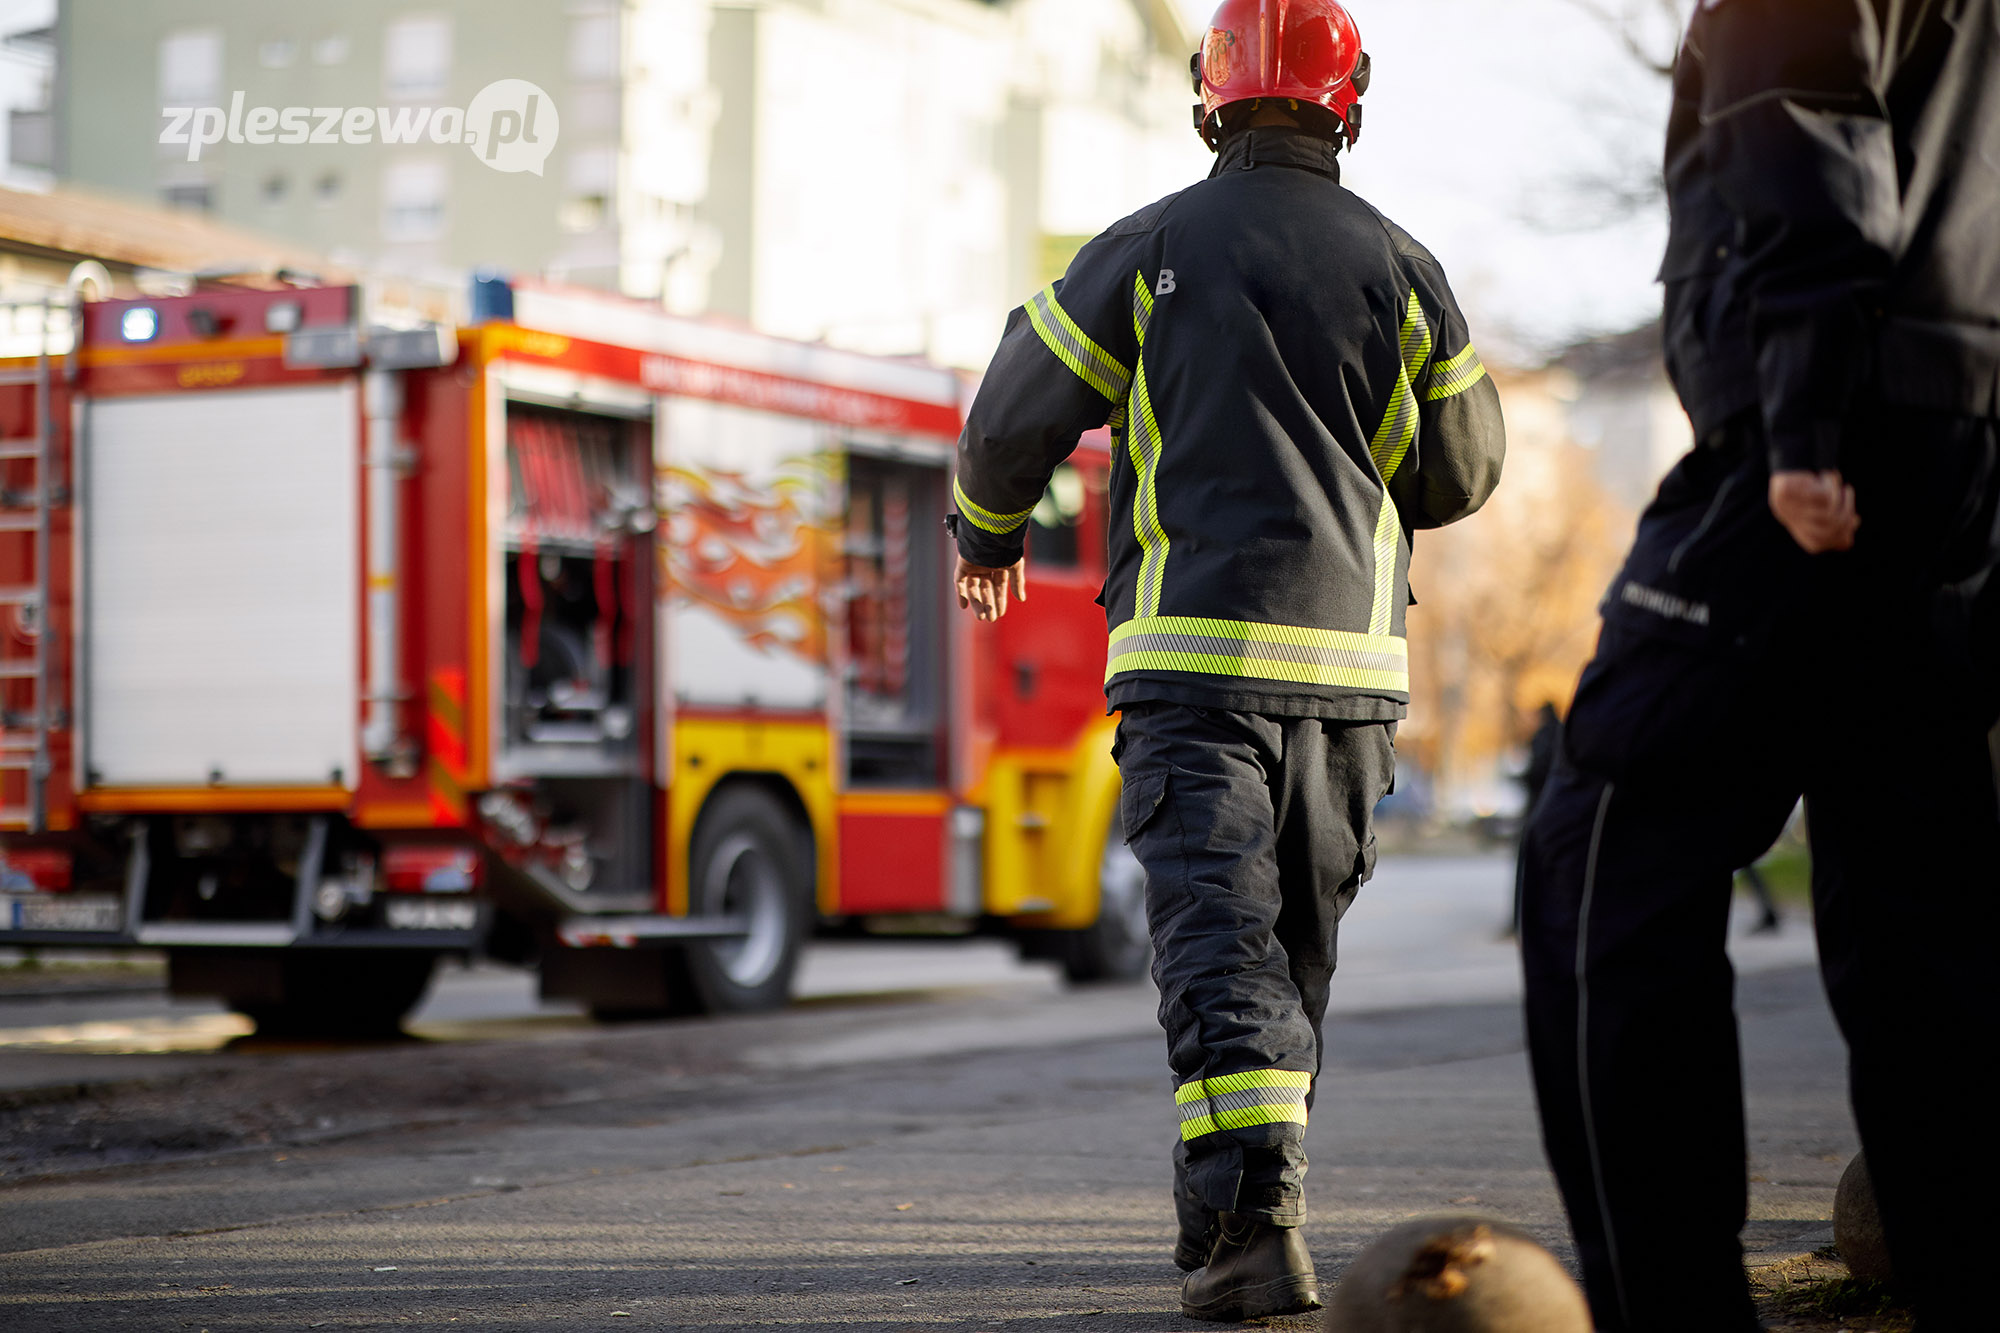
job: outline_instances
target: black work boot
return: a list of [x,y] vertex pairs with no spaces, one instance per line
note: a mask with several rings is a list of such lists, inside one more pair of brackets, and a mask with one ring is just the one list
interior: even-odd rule
[[1173,1262],[1182,1272],[1192,1272],[1201,1268],[1208,1262],[1208,1252],[1213,1249],[1214,1232],[1212,1227],[1209,1234],[1198,1242],[1193,1238],[1184,1233],[1178,1238],[1173,1251]]
[[1239,1321],[1261,1317],[1311,1312],[1320,1308],[1317,1280],[1310,1256],[1298,1227],[1278,1227],[1233,1213],[1221,1212],[1207,1264],[1189,1275],[1182,1288],[1182,1310],[1187,1317],[1212,1321]]

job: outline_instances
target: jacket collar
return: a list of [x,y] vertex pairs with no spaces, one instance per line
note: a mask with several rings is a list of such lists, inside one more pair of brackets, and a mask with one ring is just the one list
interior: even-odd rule
[[1247,170],[1264,165],[1291,166],[1313,171],[1339,181],[1340,177],[1335,143],[1316,135],[1291,127],[1268,126],[1237,132],[1224,142],[1210,173],[1211,178],[1227,171]]

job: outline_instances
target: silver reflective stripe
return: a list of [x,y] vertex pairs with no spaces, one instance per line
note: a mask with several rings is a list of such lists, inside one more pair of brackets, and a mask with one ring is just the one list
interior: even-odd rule
[[1130,380],[1130,372],[1083,331],[1060,305],[1052,284],[1028,302],[1027,312],[1034,329],[1051,352],[1089,385],[1114,403],[1122,401]]
[[1398,653],[1367,651],[1259,639],[1178,633],[1137,633],[1121,638],[1116,645],[1117,653],[1162,653],[1249,657],[1270,661],[1399,673],[1407,667],[1407,656]]
[[1212,1116],[1220,1119],[1225,1113],[1255,1107],[1276,1107],[1301,1106],[1305,1104],[1307,1089],[1300,1088],[1261,1087],[1215,1095],[1204,1100],[1186,1103],[1180,1106],[1180,1119],[1183,1123]]
[[1158,476],[1164,445],[1146,378],[1143,347],[1155,300],[1142,272],[1135,272],[1133,307],[1135,332],[1141,351],[1129,391],[1130,425],[1126,445],[1135,468],[1135,488],[1132,519],[1135,536],[1141,547],[1142,557],[1135,597],[1135,610],[1140,617],[1155,614],[1159,608],[1170,544],[1159,513]]

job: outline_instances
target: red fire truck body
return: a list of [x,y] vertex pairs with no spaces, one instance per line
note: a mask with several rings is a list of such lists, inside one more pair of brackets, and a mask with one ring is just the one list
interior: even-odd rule
[[164,950],[176,992],[217,995],[270,1026],[352,1028],[391,1024],[416,1002],[439,955],[490,957],[539,967],[545,994],[580,997],[601,1013],[761,1008],[787,996],[800,942],[815,929],[1004,930],[1081,978],[1136,975],[1146,955],[1137,871],[1122,847],[1102,697],[1105,440],[1091,438],[1053,482],[1031,530],[1030,600],[995,625],[956,613],[943,520],[962,384],[940,368],[769,338],[599,294],[483,280],[467,327],[371,325],[360,288],[205,286],[184,297],[82,304],[71,351],[0,364],[0,944]]

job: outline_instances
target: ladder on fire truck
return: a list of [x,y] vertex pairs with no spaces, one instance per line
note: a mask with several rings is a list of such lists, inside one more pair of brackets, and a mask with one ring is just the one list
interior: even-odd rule
[[4,781],[5,775],[24,775],[23,804],[0,804],[0,826],[34,833],[44,831],[50,758],[51,698],[46,610],[50,595],[50,512],[54,498],[50,464],[54,433],[53,380],[56,359],[74,349],[74,329],[60,352],[52,345],[55,321],[73,321],[73,312],[66,302],[46,298],[0,302],[6,344],[0,354],[11,357],[25,319],[32,321],[34,367],[0,371],[0,386],[33,386],[32,427],[29,434],[0,439],[0,464],[32,462],[32,475],[26,486],[0,487],[0,534],[31,534],[32,542],[26,581],[0,585],[0,612],[9,612],[31,650],[25,657],[0,655],[0,681],[32,681],[32,702],[28,711],[0,710],[0,801],[13,794],[15,784]]

